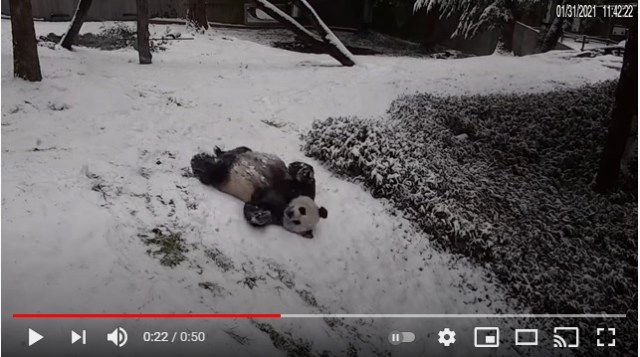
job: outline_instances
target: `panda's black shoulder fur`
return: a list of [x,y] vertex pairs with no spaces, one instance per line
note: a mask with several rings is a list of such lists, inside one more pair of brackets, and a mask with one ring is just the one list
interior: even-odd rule
[[227,179],[229,171],[237,160],[238,155],[252,150],[247,147],[239,147],[231,150],[225,151],[216,146],[214,149],[214,156],[206,153],[201,153],[194,155],[191,161],[192,174],[199,179],[203,184],[216,186],[222,183]]
[[216,146],[214,148],[214,153],[216,157],[220,157],[226,154],[234,156],[243,153],[252,151],[250,148],[243,146],[235,148],[231,150],[223,151],[220,147]]
[[314,171],[313,167],[306,163],[295,161],[288,165],[288,171],[290,178],[290,190],[295,194],[294,198],[300,195],[310,197],[311,199],[315,199],[316,191],[315,185]]
[[226,181],[230,170],[234,164],[236,159],[234,156],[227,156],[223,155],[218,157],[205,153],[200,153],[193,156],[191,160],[191,167],[194,176],[200,180],[203,184],[216,186],[221,184]]

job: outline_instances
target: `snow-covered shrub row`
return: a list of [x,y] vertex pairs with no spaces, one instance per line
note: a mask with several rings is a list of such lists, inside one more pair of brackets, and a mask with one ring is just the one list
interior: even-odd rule
[[489,266],[512,295],[539,313],[624,312],[635,310],[637,247],[637,157],[631,160],[630,176],[624,178],[620,191],[604,196],[594,193],[590,186],[595,174],[606,135],[615,88],[615,82],[606,82],[575,89],[566,89],[540,94],[439,97],[426,94],[401,97],[392,103],[387,118],[377,120],[339,117],[315,122],[305,139],[305,154],[320,160],[333,171],[362,183],[377,197],[387,198],[410,219],[431,235],[441,247],[460,253]]

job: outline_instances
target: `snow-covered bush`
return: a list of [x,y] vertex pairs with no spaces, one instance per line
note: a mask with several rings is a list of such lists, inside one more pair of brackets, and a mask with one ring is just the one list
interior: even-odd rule
[[393,102],[385,119],[335,118],[315,122],[305,139],[306,154],[318,159],[333,171],[362,183],[377,197],[387,198],[410,219],[433,237],[440,247],[465,255],[480,263],[487,263],[512,294],[537,312],[556,312],[573,313],[602,311],[617,312],[635,309],[637,247],[637,157],[630,162],[630,177],[624,177],[620,190],[607,196],[598,195],[591,190],[590,184],[596,172],[607,130],[615,85],[613,81],[573,89],[566,89],[540,94],[441,97],[425,94],[402,97]]

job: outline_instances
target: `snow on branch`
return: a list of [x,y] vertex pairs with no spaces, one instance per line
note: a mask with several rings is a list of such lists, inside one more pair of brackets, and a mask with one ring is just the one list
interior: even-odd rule
[[501,28],[504,24],[514,20],[513,8],[517,5],[524,9],[526,7],[539,2],[539,0],[514,0],[510,2],[502,0],[416,0],[414,3],[414,13],[421,9],[426,8],[427,12],[438,11],[440,18],[447,18],[457,14],[459,17],[458,25],[451,37],[452,38],[459,36],[466,38],[470,38],[474,36],[478,33],[490,29]]
[[298,2],[301,8],[306,11],[311,20],[320,34],[320,38],[305,28],[293,18],[272,4],[267,0],[254,0],[257,7],[263,11],[293,32],[302,40],[308,44],[325,52],[340,62],[343,66],[352,66],[356,63],[354,57],[342,43],[321,20],[317,14],[306,1],[302,2]]
[[259,8],[282,24],[286,26],[295,28],[294,32],[300,32],[305,34],[305,35],[318,41],[320,41],[315,34],[309,31],[301,25],[293,18],[268,1],[266,0],[254,0],[258,8]]
[[306,0],[294,0],[295,4],[307,13],[309,18],[313,23],[315,27],[318,32],[322,37],[324,41],[334,46],[337,50],[341,52],[344,57],[348,59],[354,64],[357,62],[350,52],[335,35],[329,28],[321,19],[316,12],[310,5]]

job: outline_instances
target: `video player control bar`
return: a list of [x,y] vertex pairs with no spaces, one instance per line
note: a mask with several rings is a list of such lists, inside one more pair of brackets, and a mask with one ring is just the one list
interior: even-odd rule
[[209,319],[235,319],[239,318],[254,319],[306,318],[431,318],[439,319],[462,318],[495,318],[499,319],[510,318],[600,318],[605,319],[616,318],[627,318],[626,314],[513,314],[291,314],[269,313],[14,313],[12,318],[19,319],[123,319],[130,318],[139,319],[143,318],[152,319],[164,319],[177,318],[188,319],[192,318]]

